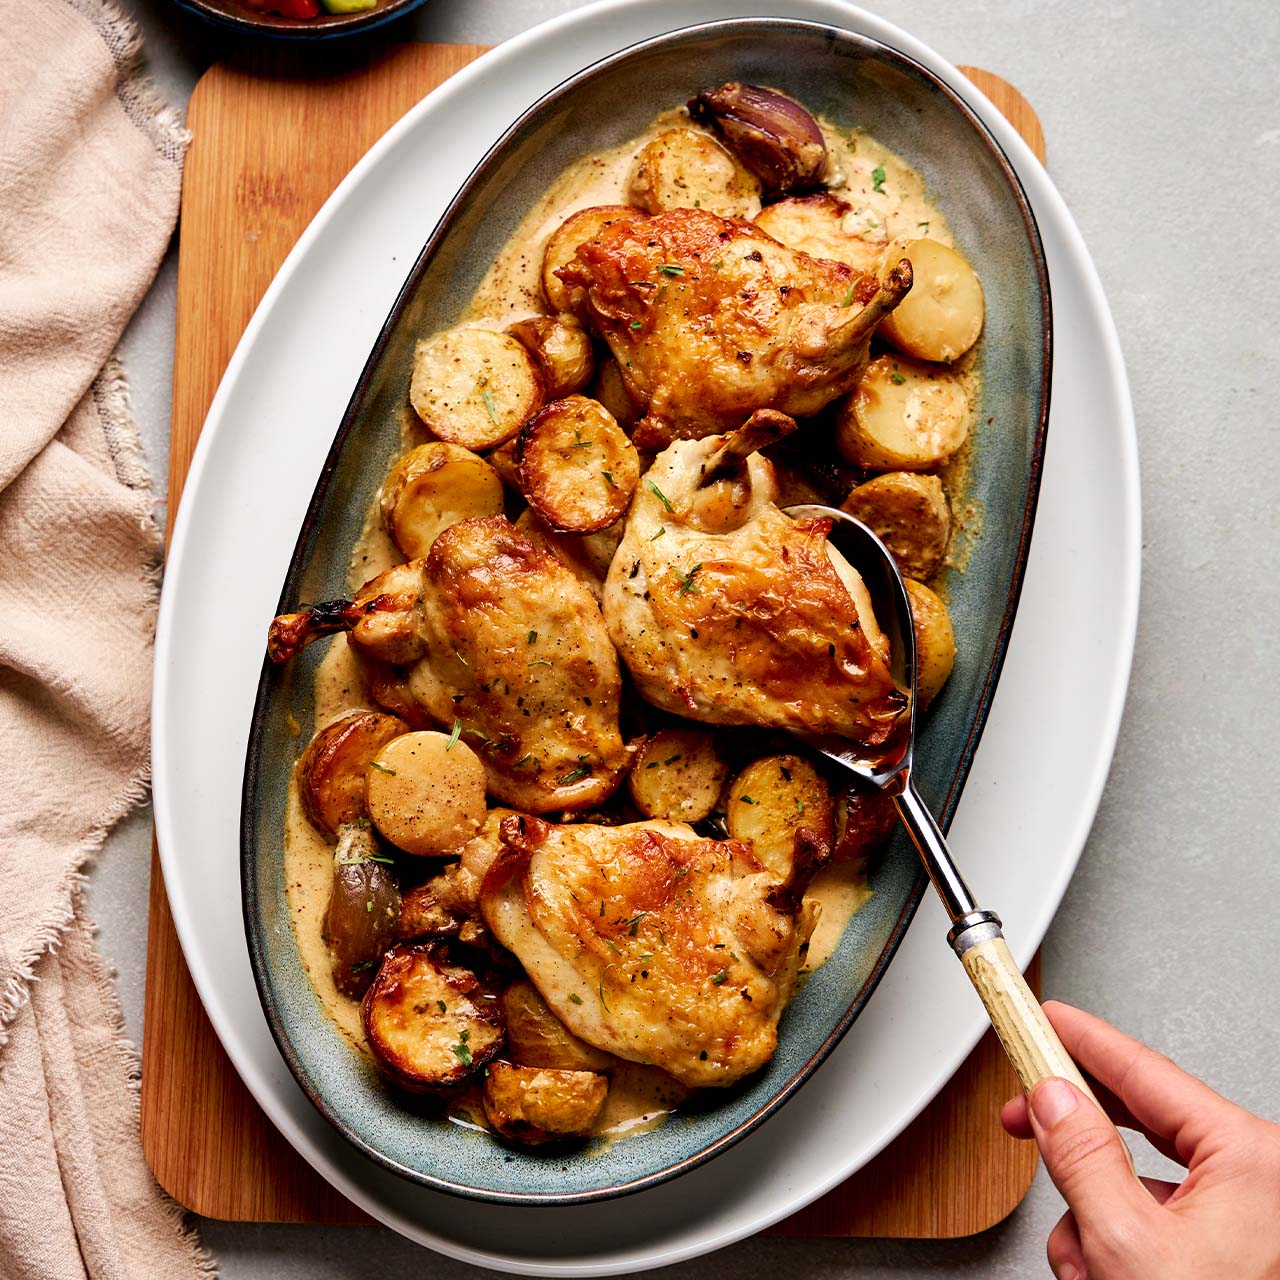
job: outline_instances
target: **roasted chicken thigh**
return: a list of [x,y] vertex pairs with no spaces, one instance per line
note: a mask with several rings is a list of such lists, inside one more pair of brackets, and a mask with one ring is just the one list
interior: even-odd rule
[[795,424],[767,410],[728,436],[676,442],[659,455],[639,487],[605,586],[603,605],[610,636],[640,691],[654,705],[692,719],[721,724],[758,725],[833,734],[869,743],[883,742],[906,704],[887,668],[887,647],[860,576],[828,545],[829,520],[790,520],[773,502],[776,489],[772,464],[753,448]]
[[616,218],[578,248],[575,258],[555,273],[567,284],[584,290],[589,313],[615,355],[630,394],[648,409],[634,436],[639,446],[660,446],[676,438],[698,438],[737,425],[754,409],[771,408],[798,416],[811,416],[855,386],[867,360],[871,332],[911,289],[910,262],[898,262],[883,280],[857,274],[851,267],[787,248],[750,223],[696,209],[677,209],[653,217]]
[[367,583],[352,601],[334,601],[273,620],[267,646],[273,661],[284,661],[320,635],[347,629],[356,648],[381,661],[408,666],[407,694],[435,724],[447,729],[455,723],[484,763],[490,795],[532,813],[584,808],[602,801],[616,788],[632,757],[619,731],[620,671],[596,601],[571,571],[519,533],[503,516],[462,520],[438,536],[426,557],[389,570]]
[[529,816],[502,821],[503,851],[485,876],[480,905],[494,937],[515,954],[551,1010],[581,1041],[626,1059],[656,1066],[690,1086],[728,1085],[762,1066],[775,1051],[778,1020],[789,999],[818,909],[802,902],[804,888],[829,851],[804,828],[796,836],[796,859],[785,881],[765,869],[744,841],[701,839],[685,825],[652,821],[613,827],[579,824],[558,826]]

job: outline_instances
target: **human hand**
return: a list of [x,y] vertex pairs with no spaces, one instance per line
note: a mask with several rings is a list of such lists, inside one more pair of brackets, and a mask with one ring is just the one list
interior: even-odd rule
[[1144,1134],[1154,1147],[1189,1170],[1181,1184],[1143,1178],[1148,1194],[1135,1178],[1120,1140],[1089,1100],[1064,1079],[1047,1079],[1006,1103],[1000,1117],[1010,1135],[1037,1141],[1048,1172],[1069,1206],[1049,1236],[1046,1256],[1057,1280],[1265,1280],[1280,1278],[1280,1126],[1259,1118],[1221,1096],[1163,1056],[1092,1015],[1057,1001],[1043,1006],[1068,1052],[1097,1083],[1095,1093],[1114,1123]]

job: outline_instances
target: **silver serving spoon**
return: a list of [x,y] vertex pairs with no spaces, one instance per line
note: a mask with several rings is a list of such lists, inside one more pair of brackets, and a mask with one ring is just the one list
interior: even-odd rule
[[981,1000],[1024,1089],[1029,1092],[1038,1081],[1050,1077],[1066,1078],[1097,1104],[1095,1096],[1061,1042],[1014,961],[995,913],[980,908],[956,865],[936,821],[916,789],[912,776],[916,718],[916,675],[915,638],[908,592],[891,553],[866,525],[840,510],[814,504],[787,507],[784,513],[793,518],[824,518],[832,520],[830,542],[860,575],[867,587],[878,623],[890,642],[890,675],[909,701],[888,741],[874,748],[831,735],[798,734],[814,749],[892,797],[898,813],[952,922],[948,937]]

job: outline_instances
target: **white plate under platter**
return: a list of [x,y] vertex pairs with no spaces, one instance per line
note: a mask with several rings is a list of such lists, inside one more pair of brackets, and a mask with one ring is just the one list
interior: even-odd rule
[[697,1256],[759,1230],[806,1204],[866,1163],[937,1093],[983,1032],[986,1018],[946,945],[943,912],[928,899],[877,992],[843,1043],[793,1101],[749,1138],[698,1171],[625,1200],[573,1208],[527,1209],[468,1203],[407,1183],[362,1158],[314,1110],[279,1056],[257,999],[242,929],[237,851],[242,766],[266,631],[316,476],[370,347],[416,254],[454,190],[512,119],[550,87],[599,57],[673,27],[734,16],[775,15],[829,22],[894,45],[948,81],[984,119],[1019,171],[1043,235],[1053,290],[1055,361],[1046,469],[1022,602],[991,717],[951,833],[952,845],[982,901],[1000,911],[1017,960],[1027,963],[1061,899],[1091,824],[1114,747],[1131,660],[1137,612],[1140,526],[1135,432],[1120,350],[1096,273],[1067,210],[1039,164],[1000,114],[956,69],[892,24],[834,0],[603,0],[532,30],[467,67],[390,130],[325,205],[288,259],[247,329],[214,401],[188,476],[171,546],[157,640],[153,741],[156,817],[166,885],[182,948],[216,1033],[257,1101],[303,1157],[350,1199],[399,1232],[458,1259],[520,1273],[558,1276],[624,1274]]

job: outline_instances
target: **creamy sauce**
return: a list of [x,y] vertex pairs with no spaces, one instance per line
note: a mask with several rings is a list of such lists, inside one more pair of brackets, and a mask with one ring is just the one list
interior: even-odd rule
[[[625,190],[635,152],[664,129],[691,126],[678,108],[657,117],[648,130],[626,143],[582,160],[565,171],[530,211],[484,277],[460,322],[495,329],[547,311],[541,289],[541,266],[548,236],[573,212],[596,205],[626,203]],[[849,136],[820,121],[829,148],[831,191],[852,206],[845,225],[876,240],[929,236],[949,246],[954,244],[946,220],[929,198],[922,177],[896,155],[859,130]],[[286,815],[285,862],[288,901],[300,956],[321,1004],[353,1047],[367,1055],[358,1002],[336,991],[323,931],[332,881],[333,846],[313,826],[303,812],[295,776],[290,785]],[[610,1074],[610,1088],[593,1136],[615,1140],[659,1127],[691,1091],[657,1068],[621,1061]],[[853,915],[873,896],[861,861],[830,866],[815,879],[806,897],[821,907],[803,970],[809,974],[831,957]],[[348,710],[375,709],[345,634],[334,637],[315,673],[313,732]],[[351,592],[403,559],[383,529],[376,500],[367,513],[349,565],[348,587]],[[971,441],[941,474],[954,510],[960,513],[972,455]],[[486,1128],[478,1087],[450,1105],[447,1118],[457,1125],[482,1131]],[[973,405],[979,402],[975,351],[953,365]],[[400,426],[404,450],[430,438],[406,405]],[[980,519],[969,506],[956,525],[969,536]],[[962,569],[958,555],[947,564]]]

